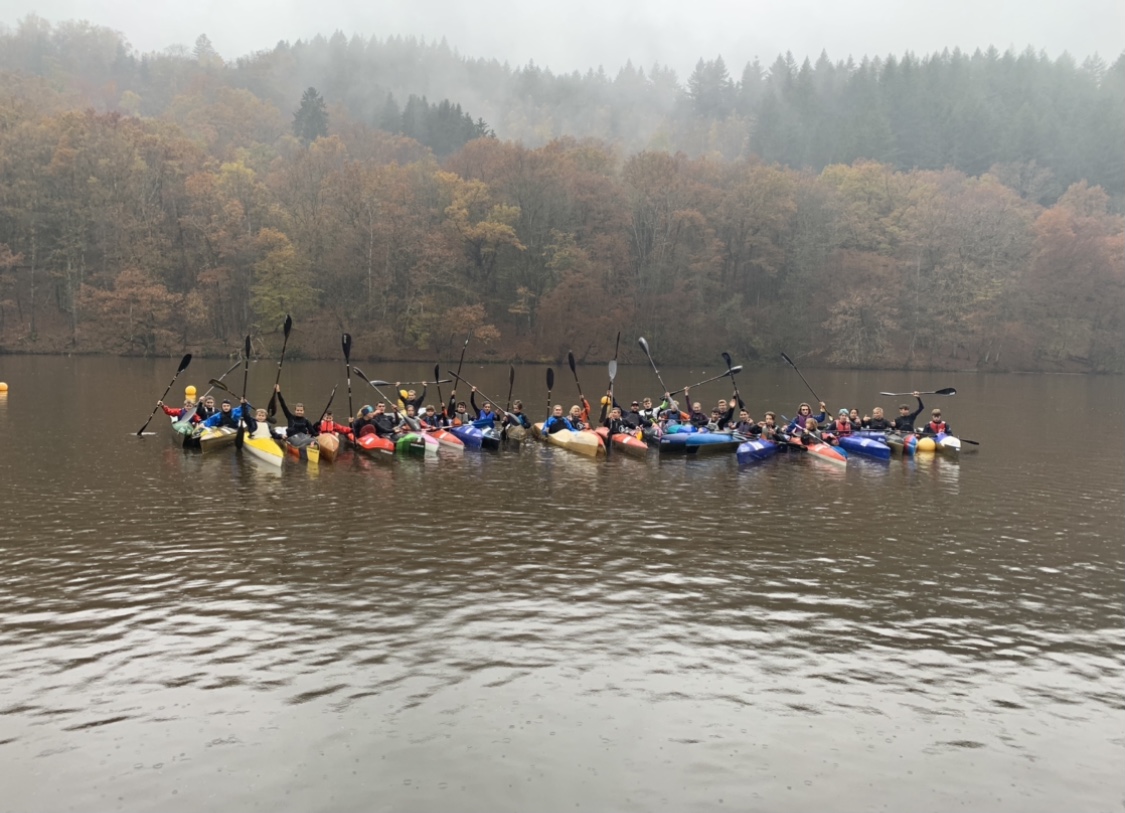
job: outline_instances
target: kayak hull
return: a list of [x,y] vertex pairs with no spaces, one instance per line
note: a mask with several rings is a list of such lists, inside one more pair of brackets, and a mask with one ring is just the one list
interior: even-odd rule
[[551,444],[581,455],[593,458],[605,456],[605,447],[603,441],[595,432],[588,430],[577,431],[564,429],[557,432],[547,434],[547,442]]
[[736,451],[737,460],[740,465],[746,465],[768,459],[779,452],[779,445],[771,440],[751,439],[741,443]]
[[849,453],[873,459],[887,461],[891,458],[891,448],[885,442],[869,437],[844,436],[838,439],[840,447]]
[[[614,451],[619,451],[627,455],[638,458],[646,458],[649,452],[649,445],[634,435],[626,433],[617,433],[612,436],[611,440]],[[602,438],[603,445],[608,434],[608,429],[603,427],[594,431]]]

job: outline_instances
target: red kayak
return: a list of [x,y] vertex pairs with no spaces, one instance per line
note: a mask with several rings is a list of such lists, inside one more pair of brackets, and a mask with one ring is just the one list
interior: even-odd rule
[[395,443],[388,438],[381,437],[375,433],[369,433],[359,437],[356,441],[356,448],[361,451],[373,456],[376,456],[381,454],[394,455],[396,450]]
[[[648,455],[649,446],[635,435],[626,433],[617,433],[612,436],[613,449],[635,457],[644,458]],[[608,428],[602,427],[595,430],[604,443],[608,432]]]

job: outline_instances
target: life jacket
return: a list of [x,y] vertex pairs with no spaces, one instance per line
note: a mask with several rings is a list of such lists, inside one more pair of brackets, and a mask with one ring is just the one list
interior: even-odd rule
[[846,436],[852,434],[852,425],[850,419],[846,418],[842,419],[842,420],[838,418],[834,423],[835,432],[837,436]]
[[943,421],[936,422],[931,420],[926,427],[930,430],[934,435],[947,432],[947,423]]

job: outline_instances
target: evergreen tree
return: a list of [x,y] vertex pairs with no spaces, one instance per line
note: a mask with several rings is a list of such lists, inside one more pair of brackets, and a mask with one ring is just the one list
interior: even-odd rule
[[320,137],[326,136],[328,131],[328,115],[325,102],[315,88],[309,87],[302,96],[299,109],[294,113],[293,134],[306,145]]

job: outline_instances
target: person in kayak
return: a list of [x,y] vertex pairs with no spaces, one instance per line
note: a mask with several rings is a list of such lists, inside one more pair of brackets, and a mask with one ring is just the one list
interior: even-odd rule
[[882,407],[875,407],[870,416],[863,416],[861,423],[861,428],[865,430],[874,431],[887,431],[893,429],[893,423],[885,417]]
[[838,438],[851,435],[856,428],[851,421],[848,410],[843,408],[838,411],[837,417],[828,428],[834,436]]
[[399,398],[398,407],[404,410],[409,406],[413,405],[417,413],[420,410],[425,400],[426,388],[424,384],[421,394],[417,394],[415,390],[406,390],[400,389],[401,382],[395,382],[394,386]]
[[605,413],[605,409],[603,406],[601,424],[608,429],[610,438],[616,434],[626,434],[630,433],[630,427],[623,419],[621,411],[618,406],[613,406],[609,411],[608,417]]
[[562,405],[556,404],[553,408],[552,413],[544,424],[543,429],[547,434],[553,434],[563,430],[575,430],[575,428],[564,414]]
[[587,429],[589,425],[589,420],[590,406],[584,397],[580,395],[582,402],[582,406],[574,405],[570,408],[567,418],[571,428],[577,431],[581,431]]
[[929,422],[922,427],[922,434],[927,435],[935,435],[943,433],[948,434],[952,434],[949,424],[942,419],[942,413],[940,408],[934,408],[931,413],[931,418]]
[[352,436],[352,430],[350,426],[339,424],[334,421],[331,410],[327,410],[317,427],[317,434],[328,433],[334,433],[349,438]]
[[351,428],[353,437],[359,438],[369,434],[378,434],[373,422],[374,414],[374,408],[370,405],[364,405],[360,410],[352,424]]
[[404,412],[397,413],[397,422],[396,429],[401,432],[413,432],[417,433],[423,431],[423,424],[421,419],[416,413],[415,407],[412,403],[408,403]]
[[371,422],[374,427],[376,432],[382,437],[390,437],[395,435],[399,430],[402,425],[397,416],[397,410],[395,410],[396,415],[388,415],[386,412],[386,405],[381,402],[376,404],[371,417]]
[[690,405],[689,409],[690,411],[686,421],[697,429],[702,429],[708,426],[710,419],[707,414],[703,412],[701,402],[692,402],[690,399],[690,388],[684,388],[685,403]]
[[240,409],[246,408],[247,413],[246,422],[246,430],[250,439],[276,439],[277,436],[268,422],[267,410],[263,407],[256,410],[251,414],[248,408],[249,406],[246,401],[242,398]]
[[[198,426],[211,428],[216,427],[237,429],[245,408],[241,406],[237,409],[233,409],[230,400],[225,399],[221,402],[220,410],[209,418],[201,422]],[[252,407],[246,404],[244,413],[248,416]]]
[[641,417],[641,428],[650,428],[655,425],[659,417],[658,411],[653,405],[651,397],[644,397],[641,402],[641,408],[639,413]]
[[775,441],[784,441],[784,436],[782,430],[777,424],[776,419],[776,414],[771,411],[767,411],[764,415],[763,421],[759,422],[760,434],[763,439]]
[[167,415],[179,421],[189,417],[192,424],[198,423],[203,419],[198,413],[197,405],[194,400],[186,397],[183,408],[175,408],[167,406],[163,401],[158,401],[157,404],[163,411]]
[[471,406],[477,417],[471,422],[476,426],[483,429],[493,427],[495,422],[500,417],[497,413],[493,411],[493,406],[491,402],[486,399],[482,406],[478,407],[475,398],[477,389],[474,385],[471,390],[470,397]]
[[449,425],[454,427],[467,425],[473,421],[468,411],[468,405],[463,401],[454,403],[454,401],[451,397],[448,407],[448,421]]
[[296,403],[291,412],[288,407],[281,392],[279,385],[275,384],[275,392],[278,398],[278,402],[287,421],[284,437],[297,446],[307,445],[315,435],[317,430],[314,424],[305,417],[305,409],[303,403]]
[[796,428],[805,428],[806,424],[811,420],[815,421],[817,425],[828,420],[825,402],[819,402],[820,414],[813,416],[811,406],[807,403],[802,402],[799,406],[795,416],[788,424],[787,430],[791,431]]
[[512,410],[505,415],[502,421],[503,427],[510,427],[517,426],[526,429],[530,429],[531,425],[527,417],[523,412],[523,406],[522,401],[517,399],[512,402]]
[[439,415],[433,405],[427,405],[418,418],[424,426],[431,429],[442,428],[444,425],[444,419],[442,415]]
[[760,425],[755,423],[749,413],[746,409],[741,409],[737,421],[729,426],[732,431],[746,437],[755,437],[761,435],[762,429]]
[[918,407],[914,412],[910,412],[909,406],[905,404],[899,405],[899,416],[893,420],[893,429],[903,434],[910,434],[914,432],[914,422],[923,410],[924,406],[919,392],[915,391],[912,395],[917,399]]

